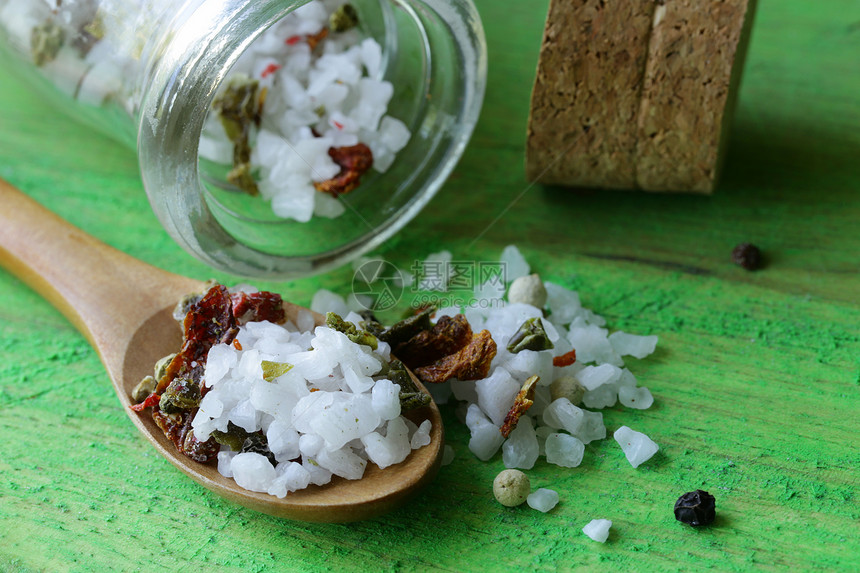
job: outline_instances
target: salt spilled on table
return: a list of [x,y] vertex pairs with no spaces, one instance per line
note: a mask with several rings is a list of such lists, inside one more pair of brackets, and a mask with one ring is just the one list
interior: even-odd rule
[[559,503],[559,494],[553,490],[545,488],[539,488],[528,496],[526,502],[531,508],[545,513],[553,509]]
[[621,426],[614,434],[614,438],[621,447],[629,463],[635,468],[651,458],[659,450],[659,446],[645,434],[640,432],[635,431],[626,426]]
[[597,542],[604,543],[608,538],[609,532],[612,525],[612,521],[605,519],[594,519],[585,526],[584,526],[582,530],[588,537]]

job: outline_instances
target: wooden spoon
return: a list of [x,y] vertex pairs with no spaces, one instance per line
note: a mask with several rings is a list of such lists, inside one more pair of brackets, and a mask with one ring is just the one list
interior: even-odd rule
[[[151,373],[156,360],[180,347],[182,335],[179,324],[172,316],[172,309],[182,295],[202,290],[204,283],[157,269],[110,247],[74,227],[0,179],[0,263],[60,310],[96,349],[111,379],[122,406],[137,427],[163,456],[199,484],[230,500],[255,510],[281,517],[305,521],[340,522],[367,519],[394,509],[434,477],[440,465],[443,440],[441,417],[435,404],[410,412],[409,416],[416,424],[428,418],[432,422],[431,443],[411,453],[403,463],[381,470],[369,462],[363,478],[353,481],[336,478],[327,486],[314,486],[289,494],[283,499],[242,489],[233,480],[221,476],[213,464],[200,464],[181,454],[156,425],[148,412],[137,414],[130,410],[130,392],[143,377]],[[301,307],[285,302],[286,315],[294,321]]]

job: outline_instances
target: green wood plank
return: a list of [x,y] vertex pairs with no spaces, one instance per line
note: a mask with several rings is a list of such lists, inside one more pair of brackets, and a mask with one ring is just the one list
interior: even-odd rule
[[[547,1],[479,2],[489,41],[491,67],[485,108],[472,144],[449,182],[418,219],[379,252],[402,268],[443,247],[464,260],[496,260],[505,244],[516,242],[543,277],[579,289],[584,304],[607,317],[611,329],[661,336],[656,355],[629,365],[656,397],[655,407],[646,411],[607,410],[609,429],[625,424],[648,434],[662,446],[658,457],[634,471],[613,441],[588,446],[583,466],[567,470],[540,462],[530,474],[534,486],[559,490],[562,503],[548,514],[500,507],[491,497],[491,480],[502,467],[500,456],[484,464],[467,452],[468,434],[451,408],[444,409],[447,435],[458,456],[410,507],[373,521],[346,525],[301,524],[274,519],[229,504],[190,482],[145,444],[121,410],[97,357],[63,317],[6,272],[0,277],[0,571],[201,569],[216,566],[225,571],[425,570],[478,571],[575,569],[602,566],[638,570],[860,569],[857,400],[860,396],[859,285],[860,123],[858,60],[860,53],[860,5],[855,1],[761,0],[722,185],[713,197],[673,196],[545,188],[524,183],[522,157],[531,85]],[[236,281],[198,264],[171,242],[152,214],[142,190],[133,152],[84,129],[4,72],[0,90],[0,175],[91,234],[149,263],[196,277]],[[698,487],[717,495],[718,522],[700,531],[674,522],[671,509],[677,495]],[[318,287],[348,293],[353,275],[348,267],[320,277],[264,284],[305,305]],[[730,264],[731,247],[750,240],[764,248],[769,265],[753,274]],[[608,543],[592,543],[579,529],[596,516],[614,520]]]

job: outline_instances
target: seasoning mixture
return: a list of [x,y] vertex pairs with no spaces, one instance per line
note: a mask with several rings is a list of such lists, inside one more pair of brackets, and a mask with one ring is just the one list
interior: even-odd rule
[[383,56],[381,46],[372,38],[361,38],[359,12],[342,0],[314,0],[289,14],[261,35],[239,59],[214,103],[200,142],[200,156],[228,169],[226,180],[238,189],[271,202],[272,211],[279,217],[305,222],[315,216],[335,218],[346,210],[337,197],[354,191],[371,168],[384,173],[412,135],[404,123],[386,113],[394,91],[392,84],[381,79]]
[[[370,171],[386,172],[412,136],[405,123],[387,113],[395,89],[383,78],[384,56],[379,42],[362,34],[360,13],[344,0],[313,0],[278,21],[251,44],[230,71],[206,119],[198,151],[205,177],[270,202],[275,216],[306,223],[314,216],[333,218],[346,212],[340,197],[357,189]],[[141,102],[141,84],[149,40],[162,31],[159,19],[174,6],[167,0],[139,0],[135,2],[108,0],[53,0],[26,2],[0,0],[0,23],[12,44],[25,54],[58,89],[83,104],[96,107],[118,106],[130,117],[135,117]]]
[[348,479],[361,479],[368,461],[382,468],[401,462],[414,450],[430,443],[430,420],[417,426],[400,413],[429,403],[431,397],[419,391],[400,362],[391,359],[389,344],[361,328],[361,316],[328,314],[325,326],[314,327],[314,316],[308,311],[299,314],[296,325],[285,319],[280,295],[243,288],[237,291],[215,284],[205,293],[186,298],[176,312],[183,321],[185,334],[181,350],[159,362],[154,376],[145,378],[132,397],[141,401],[131,408],[140,412],[150,407],[154,420],[181,452],[202,464],[218,458],[218,471],[245,489],[283,497],[310,484],[324,485],[335,475]]

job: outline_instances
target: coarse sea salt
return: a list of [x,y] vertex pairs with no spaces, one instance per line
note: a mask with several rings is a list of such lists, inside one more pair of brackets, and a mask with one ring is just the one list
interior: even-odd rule
[[604,543],[608,538],[609,532],[612,525],[612,521],[605,519],[594,519],[581,529],[588,537],[597,542]]
[[[215,431],[226,432],[231,423],[251,434],[262,433],[276,463],[256,451],[234,452],[223,446],[218,455],[218,471],[249,491],[264,492],[281,497],[311,484],[324,485],[336,475],[349,480],[361,478],[369,461],[383,468],[402,462],[411,452],[430,443],[431,422],[427,420],[416,426],[401,415],[398,385],[380,374],[389,349],[382,341],[376,351],[350,341],[343,333],[322,325],[306,333],[290,322],[282,326],[266,322],[250,322],[240,327],[237,337],[241,349],[231,344],[216,344],[208,354],[203,381],[208,390],[192,423],[195,436],[203,442]],[[274,379],[263,378],[263,361],[293,365]],[[326,304],[343,304],[336,296],[323,295]]]
[[635,431],[626,426],[621,426],[614,434],[614,438],[621,447],[629,463],[635,468],[651,458],[659,450],[659,446],[645,434],[640,432]]
[[[328,151],[365,144],[372,152],[372,168],[379,173],[385,173],[412,138],[411,130],[402,120],[386,114],[395,91],[392,83],[381,78],[382,48],[375,39],[361,36],[360,27],[341,32],[329,31],[329,17],[347,2],[340,0],[313,0],[284,17],[267,30],[245,51],[231,70],[225,83],[234,78],[250,78],[266,91],[262,100],[259,128],[252,125],[249,144],[251,148],[250,165],[261,196],[270,202],[274,215],[305,223],[315,217],[335,218],[347,211],[340,199],[316,189],[313,184],[335,179],[343,170]],[[233,144],[228,138],[217,114],[213,111],[207,116],[198,153],[202,158],[228,168],[234,161]],[[308,39],[327,31],[316,47]]]

